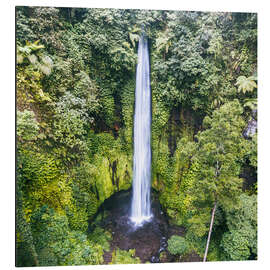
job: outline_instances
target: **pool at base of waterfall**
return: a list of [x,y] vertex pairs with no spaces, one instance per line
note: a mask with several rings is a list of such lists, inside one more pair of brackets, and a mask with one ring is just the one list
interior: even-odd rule
[[[110,244],[110,251],[104,253],[105,263],[110,263],[112,251],[118,248],[122,250],[136,249],[135,255],[140,258],[142,263],[149,262],[155,263],[162,262],[175,262],[177,258],[171,255],[167,251],[167,239],[174,234],[183,236],[185,232],[185,228],[173,225],[169,225],[168,218],[165,212],[162,208],[159,202],[157,193],[153,191],[151,193],[151,211],[152,215],[150,219],[140,223],[139,225],[132,221],[130,217],[130,212],[131,190],[126,191],[121,191],[113,195],[104,202],[98,211],[96,220],[91,221],[89,228],[90,230],[94,230],[95,226],[99,226],[108,231],[112,234],[112,240]],[[161,261],[159,256],[161,252],[167,253],[166,257],[166,261]]]

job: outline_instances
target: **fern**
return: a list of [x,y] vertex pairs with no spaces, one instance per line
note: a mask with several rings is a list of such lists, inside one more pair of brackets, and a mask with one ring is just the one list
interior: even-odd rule
[[257,88],[257,85],[255,81],[257,79],[253,76],[248,77],[248,78],[244,76],[239,76],[235,85],[239,86],[238,87],[238,92],[243,92],[245,94],[247,92],[251,92],[255,89],[253,88]]
[[251,110],[255,110],[257,107],[257,99],[255,98],[248,98],[250,99],[245,99],[244,107],[247,107],[251,109]]
[[47,56],[40,52],[40,49],[42,49],[45,47],[42,45],[38,45],[39,41],[39,40],[36,41],[32,43],[26,41],[26,45],[24,47],[18,46],[17,55],[17,61],[18,65],[23,63],[25,59],[28,59],[28,63],[33,65],[33,67],[34,67],[41,71],[43,74],[48,75],[50,74],[53,66],[53,62],[51,58]]
[[138,34],[130,33],[129,33],[129,37],[131,41],[133,47],[137,46],[136,45],[136,43],[135,42],[139,40],[139,35]]

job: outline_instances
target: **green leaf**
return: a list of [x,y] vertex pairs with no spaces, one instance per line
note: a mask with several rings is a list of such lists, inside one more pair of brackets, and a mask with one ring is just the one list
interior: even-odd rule
[[248,77],[248,78],[244,76],[239,76],[235,85],[239,86],[238,87],[238,92],[244,92],[242,93],[251,92],[255,89],[253,88],[257,88],[257,85],[255,81],[257,79],[253,76]]

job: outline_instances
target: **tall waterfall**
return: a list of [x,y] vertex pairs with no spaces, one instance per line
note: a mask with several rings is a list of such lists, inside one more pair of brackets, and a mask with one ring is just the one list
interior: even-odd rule
[[137,225],[141,224],[145,221],[150,220],[151,216],[150,198],[151,174],[151,147],[150,143],[151,133],[151,100],[150,77],[149,55],[147,39],[142,36],[139,41],[138,56],[138,61],[136,73],[136,87],[135,104],[134,127],[134,145],[133,168],[133,193],[131,209],[131,220]]

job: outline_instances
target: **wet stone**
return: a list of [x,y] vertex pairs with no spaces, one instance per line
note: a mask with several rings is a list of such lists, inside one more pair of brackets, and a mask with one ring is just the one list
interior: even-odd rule
[[161,247],[165,249],[165,247],[166,249],[168,245],[167,242],[162,242],[161,245]]
[[152,256],[150,262],[153,263],[159,263],[160,260],[159,259],[157,256]]
[[161,247],[158,252],[159,254],[164,251],[165,251],[165,248],[163,247]]

